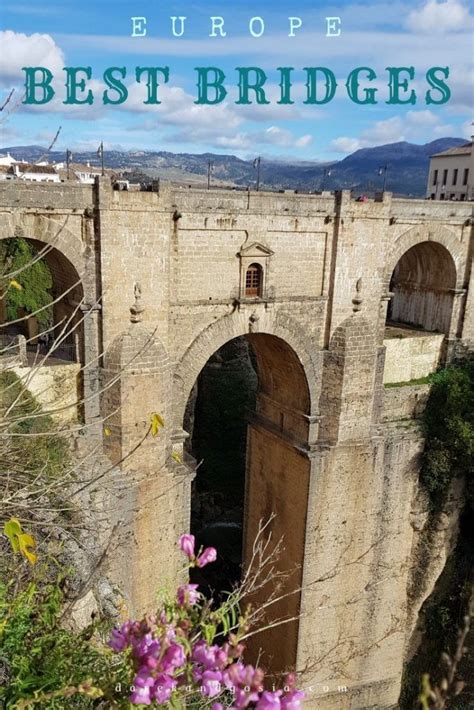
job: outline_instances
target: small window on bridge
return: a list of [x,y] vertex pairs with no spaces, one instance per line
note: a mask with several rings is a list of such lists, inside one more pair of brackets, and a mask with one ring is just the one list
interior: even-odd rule
[[245,296],[254,298],[261,297],[262,293],[263,275],[263,268],[258,264],[251,264],[247,270],[246,274],[245,289]]

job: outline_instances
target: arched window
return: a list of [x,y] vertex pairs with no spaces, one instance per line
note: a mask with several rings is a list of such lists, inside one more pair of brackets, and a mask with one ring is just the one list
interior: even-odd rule
[[245,289],[245,296],[252,298],[261,297],[262,293],[263,277],[263,268],[258,264],[255,263],[250,265],[246,272]]

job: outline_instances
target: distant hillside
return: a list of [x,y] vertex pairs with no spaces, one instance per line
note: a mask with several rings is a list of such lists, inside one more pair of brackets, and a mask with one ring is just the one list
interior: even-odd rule
[[[388,165],[386,189],[400,195],[421,196],[425,194],[430,155],[466,143],[462,138],[441,138],[424,145],[401,142],[358,150],[342,160],[331,163],[271,160],[263,159],[261,165],[261,186],[277,189],[319,190],[323,187],[330,190],[352,188],[357,191],[373,191],[381,188],[383,178],[377,174],[381,166]],[[105,152],[106,166],[182,182],[203,183],[207,180],[208,161],[213,162],[213,179],[216,183],[240,186],[255,185],[256,173],[252,161],[243,160],[233,155],[174,153],[159,151],[110,151]],[[40,146],[28,146],[11,146],[0,149],[2,153],[10,152],[15,158],[30,161],[40,160],[46,150]],[[99,165],[99,160],[95,152],[74,152],[74,162],[89,162],[93,165]],[[52,151],[47,157],[50,161],[64,161],[64,152]],[[331,175],[324,177],[324,172],[330,164]]]

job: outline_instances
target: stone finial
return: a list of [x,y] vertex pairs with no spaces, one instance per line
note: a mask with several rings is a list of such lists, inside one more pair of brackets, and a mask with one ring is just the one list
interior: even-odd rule
[[259,317],[254,311],[250,316],[249,319],[249,332],[252,333],[256,329],[258,325]]
[[363,301],[363,300],[360,294],[361,294],[362,286],[362,279],[361,277],[357,280],[356,285],[356,293],[353,299],[352,298],[353,308],[353,312],[357,312],[361,310],[361,305]]
[[141,287],[139,283],[134,283],[134,294],[135,300],[134,304],[130,308],[130,319],[132,323],[142,322],[142,316],[144,309],[144,307],[141,302]]

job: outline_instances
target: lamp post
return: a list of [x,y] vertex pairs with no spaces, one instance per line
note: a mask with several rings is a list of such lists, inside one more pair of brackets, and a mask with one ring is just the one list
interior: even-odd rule
[[383,176],[382,192],[385,192],[388,166],[387,164],[384,165],[379,167],[378,172],[379,176],[383,175]]
[[72,157],[72,153],[68,148],[66,151],[66,158],[67,176],[67,180],[71,179],[70,178],[70,165]]
[[332,170],[329,166],[328,168],[324,168],[323,173],[323,175],[321,183],[321,191],[325,191],[324,190],[325,183],[327,178],[331,176],[332,172]]
[[253,167],[257,170],[256,190],[259,191],[260,187],[260,174],[261,158],[259,155],[259,157],[255,159],[253,163]]
[[214,165],[212,161],[209,160],[208,162],[207,179],[207,188],[209,191],[210,187],[211,181],[211,176]]
[[104,160],[104,148],[103,143],[102,141],[97,151],[98,158],[99,156],[101,160],[101,173],[103,177],[105,175]]

